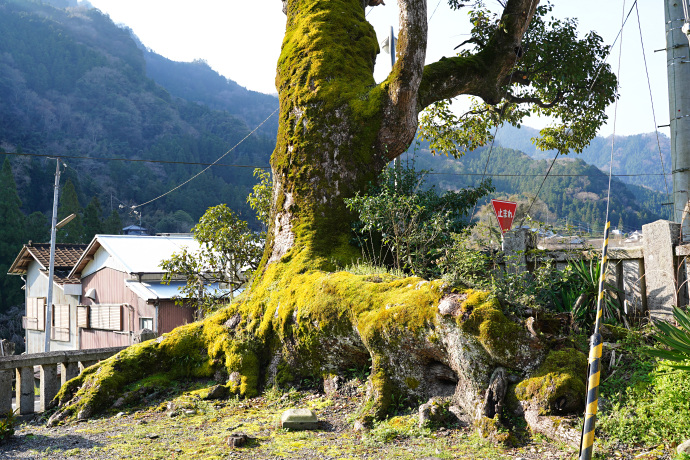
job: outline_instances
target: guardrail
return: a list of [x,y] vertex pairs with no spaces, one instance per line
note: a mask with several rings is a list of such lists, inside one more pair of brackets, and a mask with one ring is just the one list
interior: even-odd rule
[[[53,400],[62,384],[79,375],[85,368],[114,355],[127,347],[113,347],[96,349],[67,351],[60,351],[0,357],[0,415],[12,411],[12,395],[13,370],[16,376],[15,393],[17,410],[20,415],[34,414],[35,387],[34,378],[34,367],[38,366],[40,370],[40,410],[45,411]],[[60,378],[58,378],[58,366],[60,366]]]

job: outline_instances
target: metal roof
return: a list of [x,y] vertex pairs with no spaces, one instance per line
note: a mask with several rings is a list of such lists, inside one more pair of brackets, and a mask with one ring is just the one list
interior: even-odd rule
[[120,268],[129,274],[164,273],[160,265],[162,260],[170,258],[173,253],[180,252],[185,248],[191,252],[197,252],[200,248],[199,243],[190,235],[162,235],[158,236],[140,235],[96,235],[72,269],[70,276],[75,276],[81,273],[93,257],[97,250],[102,247]]
[[[124,284],[139,297],[149,302],[157,300],[169,300],[180,296],[180,289],[187,284],[183,282],[172,282],[169,284],[151,283],[126,280]],[[214,283],[205,287],[206,293],[216,295],[229,293],[229,290],[219,289],[218,283]]]

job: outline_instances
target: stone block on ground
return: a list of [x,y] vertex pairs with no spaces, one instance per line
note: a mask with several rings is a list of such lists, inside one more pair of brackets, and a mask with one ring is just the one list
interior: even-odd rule
[[319,423],[316,415],[311,409],[289,409],[281,415],[280,424],[281,428],[297,430],[314,430],[319,428]]

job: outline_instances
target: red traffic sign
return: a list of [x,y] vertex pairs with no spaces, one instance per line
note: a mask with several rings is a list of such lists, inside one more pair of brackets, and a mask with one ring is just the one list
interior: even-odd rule
[[505,201],[499,200],[491,200],[498,221],[503,234],[504,233],[510,230],[515,216],[517,206],[516,202]]

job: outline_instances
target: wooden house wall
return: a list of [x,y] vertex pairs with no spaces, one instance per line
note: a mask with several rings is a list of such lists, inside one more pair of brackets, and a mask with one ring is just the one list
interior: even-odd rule
[[[53,304],[62,305],[70,305],[70,341],[61,341],[51,340],[50,347],[51,351],[72,350],[77,348],[76,306],[78,303],[78,297],[74,296],[65,295],[61,286],[54,284],[53,289]],[[48,290],[48,278],[44,274],[40,272],[38,262],[32,261],[27,268],[25,298],[34,297],[42,297],[47,298]],[[45,351],[45,331],[26,330],[26,353],[41,353]]]
[[95,301],[82,296],[82,305],[103,304],[128,304],[123,308],[122,317],[122,331],[110,331],[90,329],[81,329],[81,348],[84,349],[127,345],[131,344],[132,334],[139,329],[139,317],[154,317],[156,307],[147,304],[132,291],[126,287],[125,281],[129,276],[125,273],[106,267],[82,279],[82,291],[85,295],[92,287],[96,292]]
[[161,301],[159,305],[159,334],[170,332],[175,327],[190,323],[194,321],[194,313],[195,309],[187,306],[180,305],[176,305],[174,301]]

